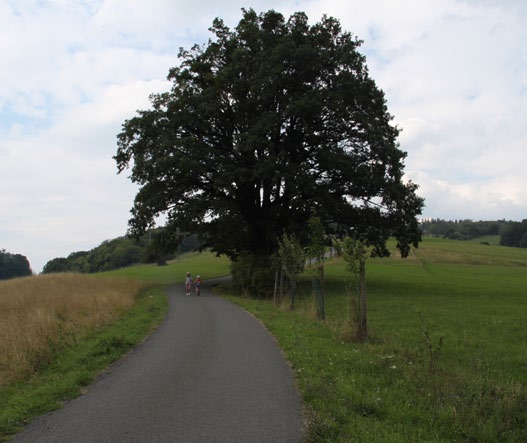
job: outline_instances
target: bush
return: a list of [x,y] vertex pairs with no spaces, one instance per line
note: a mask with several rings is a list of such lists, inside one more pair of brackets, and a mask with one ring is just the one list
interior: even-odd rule
[[260,257],[252,255],[239,256],[237,260],[232,262],[231,267],[231,273],[233,278],[232,285],[233,290],[239,295],[244,295],[251,294],[252,297],[261,298],[270,298],[273,293],[274,271],[269,259],[266,257]]

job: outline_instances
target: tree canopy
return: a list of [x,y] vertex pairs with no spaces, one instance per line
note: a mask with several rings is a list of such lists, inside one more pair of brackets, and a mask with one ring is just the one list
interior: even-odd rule
[[527,248],[527,219],[525,219],[520,222],[510,222],[507,226],[503,231],[501,235],[500,241],[500,245],[514,247]]
[[221,19],[215,19],[211,28],[213,36],[206,45],[180,50],[179,65],[169,70],[170,91],[151,95],[151,109],[138,111],[136,116],[125,121],[118,137],[118,148],[115,157],[119,173],[130,167],[132,181],[139,185],[129,224],[131,234],[140,235],[153,226],[158,214],[167,214],[167,239],[177,240],[182,232],[199,234],[209,248],[234,260],[246,253],[268,256],[277,251],[282,233],[293,235],[303,244],[308,244],[306,225],[315,210],[327,233],[346,233],[363,238],[377,255],[389,254],[385,246],[388,236],[396,236],[402,256],[407,256],[411,244],[417,246],[420,236],[416,215],[420,214],[424,201],[416,195],[417,184],[403,181],[405,152],[399,149],[397,141],[399,129],[392,125],[384,94],[369,75],[365,58],[358,50],[361,41],[342,29],[337,19],[325,16],[312,26],[303,12],[296,13],[286,20],[283,15],[273,10],[259,14],[252,10],[243,10],[242,18],[234,29],[229,29]]
[[3,280],[17,277],[28,276],[32,275],[32,271],[28,260],[26,257],[20,254],[13,254],[8,252],[4,249],[0,249],[0,280]]
[[78,251],[70,253],[67,257],[59,257],[49,260],[43,268],[42,273],[76,272],[81,273],[93,273],[107,271],[142,263],[152,263],[165,264],[166,260],[172,259],[178,254],[196,249],[200,246],[196,236],[186,236],[176,250],[168,250],[158,245],[163,242],[164,228],[149,231],[139,239],[131,239],[126,236],[103,241],[100,245],[88,251]]

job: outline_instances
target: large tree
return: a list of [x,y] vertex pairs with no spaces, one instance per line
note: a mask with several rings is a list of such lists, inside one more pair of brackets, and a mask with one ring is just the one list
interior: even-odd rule
[[340,27],[339,20],[324,16],[318,24],[310,25],[305,13],[296,13],[287,20],[274,10],[259,14],[252,10],[243,10],[243,16],[236,28],[230,29],[218,18],[211,28],[214,37],[207,44],[179,52],[179,66],[170,69],[168,78],[173,84],[170,92],[152,94],[151,109],[138,111],[136,116],[124,122],[115,158],[119,172],[131,167],[131,180],[139,185],[129,224],[131,234],[140,235],[153,224],[159,214],[167,214],[167,240],[177,240],[182,232],[198,233],[212,249],[234,259],[249,254],[265,258],[277,250],[280,236],[285,232],[307,244],[307,223],[314,211],[321,220],[327,233],[351,233],[365,239],[375,254],[388,254],[385,244],[389,236],[394,235],[403,256],[407,256],[411,244],[417,245],[421,238],[415,215],[419,215],[424,201],[416,195],[416,184],[403,182],[405,152],[399,149],[397,141],[399,129],[392,125],[384,94],[370,77],[364,57],[358,50],[361,42]]

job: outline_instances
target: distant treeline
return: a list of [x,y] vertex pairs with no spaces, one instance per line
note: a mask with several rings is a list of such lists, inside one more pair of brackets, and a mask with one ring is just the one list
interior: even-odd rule
[[428,219],[421,221],[420,226],[424,235],[460,240],[469,240],[485,236],[500,236],[500,245],[505,246],[527,248],[527,219],[520,222],[502,220],[492,221],[452,220],[448,221],[440,219]]
[[511,222],[505,230],[501,234],[500,245],[524,248],[527,248],[527,219],[525,219],[521,222]]
[[47,262],[41,273],[75,272],[82,273],[91,273],[107,271],[142,263],[157,263],[161,265],[181,253],[198,249],[200,244],[196,236],[190,235],[185,237],[177,249],[173,251],[166,251],[159,247],[163,229],[159,228],[151,231],[144,236],[137,240],[125,236],[105,241],[90,251],[80,251],[71,253],[68,257],[55,258]]
[[[162,264],[181,253],[198,249],[201,244],[195,235],[186,236],[175,251],[167,251],[163,249],[163,229],[159,228],[149,232],[137,241],[126,236],[105,241],[95,248],[89,251],[80,251],[71,253],[68,257],[55,258],[47,262],[43,269],[42,273],[68,272],[91,273],[107,271],[142,263],[155,263]],[[428,219],[422,221],[420,225],[423,235],[460,240],[468,240],[485,236],[500,236],[500,245],[527,248],[527,219],[520,222],[507,221],[503,220],[493,221],[452,220],[448,221],[440,219]],[[4,251],[0,251],[0,278],[8,278],[21,275],[32,275],[26,258],[22,256],[9,254]],[[14,257],[10,259],[11,263],[17,262],[17,266],[12,265],[8,268],[4,264],[5,256]],[[13,268],[19,269],[20,274],[12,275]],[[4,269],[9,269],[12,274],[6,274]]]
[[0,280],[4,280],[12,278],[32,275],[32,271],[29,264],[28,259],[24,256],[20,254],[13,254],[8,252],[4,249],[0,249]]

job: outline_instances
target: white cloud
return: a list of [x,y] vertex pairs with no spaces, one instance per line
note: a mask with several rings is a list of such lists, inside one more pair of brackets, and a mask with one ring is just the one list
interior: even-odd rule
[[[426,198],[427,207],[425,211],[426,218],[445,218],[444,213],[454,214],[449,219],[495,220],[499,219],[520,220],[525,217],[525,201],[527,201],[527,179],[516,177],[510,177],[502,179],[493,179],[486,181],[480,181],[450,182],[446,180],[435,178],[425,173],[415,172],[414,177],[416,181],[420,186],[418,193]],[[479,214],[477,218],[473,217],[475,213]]]
[[374,77],[387,94],[389,109],[395,116],[395,121],[403,130],[400,139],[402,148],[408,152],[407,175],[421,185],[421,194],[428,200],[424,215],[447,218],[525,218],[527,200],[524,190],[526,184],[522,170],[527,157],[525,149],[527,121],[526,97],[527,59],[524,44],[526,31],[523,25],[527,16],[522,2],[477,2],[426,2],[426,9],[409,8],[404,2],[397,2],[396,7],[410,12],[403,17],[392,9],[396,3],[372,2],[369,7],[387,9],[385,14],[377,14],[370,35],[374,40],[364,44]]
[[[116,137],[124,120],[149,105],[148,94],[166,89],[167,70],[176,64],[178,48],[206,42],[211,36],[208,30],[214,17],[222,17],[228,26],[235,26],[246,3],[237,0],[205,1],[198,8],[190,2],[167,0],[138,1],[106,0],[26,0],[22,2],[0,1],[0,166],[0,248],[26,255],[37,272],[51,258],[94,247],[103,240],[124,234],[136,188],[124,175],[117,176],[115,165]],[[527,185],[522,167],[527,162],[527,94],[526,4],[523,0],[430,0],[425,2],[380,0],[363,1],[325,0],[273,2],[259,0],[250,4],[257,12],[274,8],[287,16],[297,10],[305,11],[314,23],[325,13],[339,18],[344,28],[364,40],[363,48],[372,77],[386,93],[389,110],[403,131],[400,138],[401,148],[408,152],[406,175],[420,185],[420,194],[426,198],[425,217],[488,219],[527,219]]]

